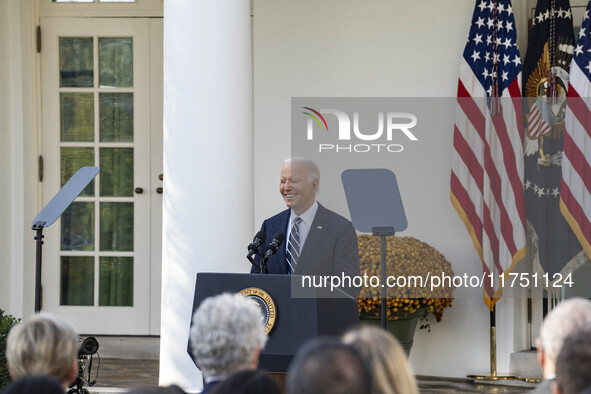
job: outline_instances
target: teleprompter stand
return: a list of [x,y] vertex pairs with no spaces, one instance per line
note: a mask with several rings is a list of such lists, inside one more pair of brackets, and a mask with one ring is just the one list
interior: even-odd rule
[[39,312],[42,306],[41,297],[42,250],[43,238],[43,228],[48,227],[56,221],[99,172],[100,167],[82,167],[75,173],[35,218],[32,223],[32,229],[37,232],[35,238],[36,242],[35,299],[35,313]]
[[392,171],[385,169],[349,169],[344,171],[341,176],[345,191],[347,202],[354,227],[360,232],[370,233],[374,236],[379,236],[381,243],[380,251],[381,259],[381,322],[383,329],[387,328],[387,289],[385,285],[387,276],[386,252],[387,248],[387,236],[394,236],[396,231],[400,232],[406,229],[408,224],[396,178]]

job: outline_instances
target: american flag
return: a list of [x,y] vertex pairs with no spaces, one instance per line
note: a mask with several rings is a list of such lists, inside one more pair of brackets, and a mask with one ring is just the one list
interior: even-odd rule
[[525,222],[525,211],[523,195],[523,167],[521,91],[521,59],[517,48],[514,18],[510,0],[477,0],[468,39],[461,61],[453,142],[453,152],[451,176],[451,201],[464,223],[482,262],[484,274],[497,278],[491,286],[490,281],[485,281],[484,301],[491,310],[502,293],[498,285],[499,274],[507,275],[526,253]]
[[588,257],[591,258],[591,117],[591,21],[591,1],[587,7],[586,13],[584,17],[570,70],[569,85],[565,121],[564,152],[562,162],[562,177],[560,187],[560,210],[580,242]]

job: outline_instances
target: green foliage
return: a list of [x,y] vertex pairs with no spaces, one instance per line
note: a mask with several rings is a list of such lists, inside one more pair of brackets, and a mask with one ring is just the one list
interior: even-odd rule
[[5,355],[6,349],[6,338],[12,326],[17,323],[21,320],[16,318],[11,315],[5,315],[5,312],[0,308],[0,391],[11,382],[11,379],[7,368],[7,364]]

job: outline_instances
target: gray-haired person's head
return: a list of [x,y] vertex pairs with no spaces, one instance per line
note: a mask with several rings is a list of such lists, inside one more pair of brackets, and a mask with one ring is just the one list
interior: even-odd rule
[[591,331],[591,301],[581,298],[572,298],[562,302],[547,315],[542,324],[538,346],[542,347],[547,359],[551,364],[551,368],[553,369],[565,338],[579,331]]
[[268,339],[264,329],[261,311],[257,305],[240,294],[233,294],[225,293],[220,295],[205,299],[195,312],[193,316],[193,323],[190,333],[192,355],[197,365],[205,376],[227,376],[239,370],[256,368],[258,361],[258,355]]
[[307,179],[309,182],[313,182],[315,180],[320,181],[320,171],[318,165],[313,161],[309,159],[302,157],[291,157],[284,160],[283,164],[291,164],[295,166],[301,166],[306,169]]
[[37,314],[27,321],[19,323],[12,328],[7,339],[7,345],[6,356],[10,372],[14,380],[29,376],[51,375],[66,386],[73,380],[77,368],[78,340],[74,327],[67,321],[49,314]]

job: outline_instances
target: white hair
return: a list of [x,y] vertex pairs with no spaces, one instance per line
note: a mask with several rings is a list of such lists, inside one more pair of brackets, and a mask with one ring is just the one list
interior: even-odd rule
[[319,168],[316,163],[309,159],[302,157],[291,157],[284,160],[284,164],[293,163],[301,163],[306,165],[307,174],[307,178],[309,182],[313,182],[315,180],[320,181],[320,172]]
[[238,294],[225,293],[220,295],[205,299],[195,312],[193,319],[193,324],[190,331],[191,349],[195,362],[205,376],[227,376],[242,369],[246,369],[254,363],[257,351],[263,348],[267,340],[267,336],[264,329],[262,315],[255,303]]
[[78,355],[78,338],[74,327],[68,322],[60,318],[43,312],[34,316],[26,322],[22,322],[16,325],[10,330],[7,340],[6,357],[14,380],[28,376],[50,375],[64,383],[68,383],[71,376],[73,365]]
[[561,349],[565,338],[578,332],[583,331],[591,331],[591,301],[583,298],[572,298],[562,302],[545,317],[540,330],[540,336],[543,349],[552,365],[555,365],[557,357]]

